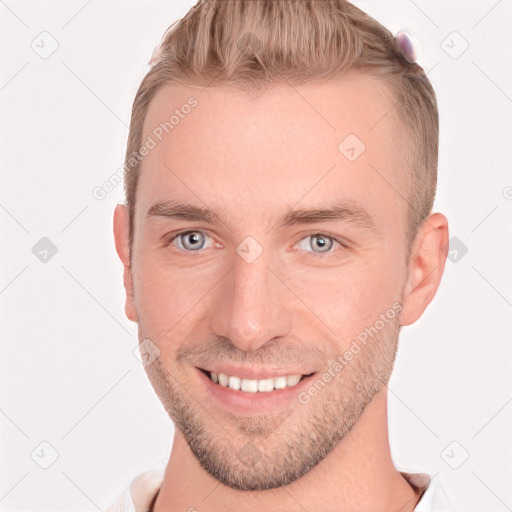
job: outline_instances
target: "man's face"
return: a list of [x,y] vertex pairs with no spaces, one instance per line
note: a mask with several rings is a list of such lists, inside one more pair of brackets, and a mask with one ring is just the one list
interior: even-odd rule
[[[407,210],[403,163],[397,153],[395,123],[388,113],[393,101],[377,83],[355,75],[340,82],[294,88],[287,85],[248,99],[222,88],[201,89],[164,86],[153,99],[144,126],[143,142],[149,135],[158,143],[144,159],[137,194],[132,272],[134,297],[125,307],[130,318],[139,323],[139,340],[150,339],[161,355],[145,369],[166,410],[204,468],[223,483],[239,489],[263,489],[288,484],[306,473],[329,453],[358,420],[365,406],[390,378],[396,351],[399,329],[398,313],[392,306],[402,299],[407,270],[405,238]],[[247,370],[271,369],[276,375],[315,374],[291,388],[258,393],[221,389],[202,372],[229,366]],[[146,214],[154,204],[170,200],[212,210],[222,219],[215,222]],[[283,217],[298,209],[322,209],[343,204],[340,218],[280,222]],[[161,141],[156,140],[154,130],[193,96],[199,102]],[[330,368],[332,378],[314,393],[309,391]],[[339,145],[351,133],[366,145],[363,153],[353,135],[339,149]],[[343,356],[352,348],[353,358]]]

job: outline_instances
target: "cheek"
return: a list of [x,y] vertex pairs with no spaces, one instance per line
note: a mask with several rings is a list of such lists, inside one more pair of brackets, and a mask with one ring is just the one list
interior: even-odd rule
[[134,276],[135,301],[140,321],[145,329],[151,332],[152,336],[163,341],[166,337],[177,340],[190,329],[190,324],[195,321],[195,315],[207,305],[216,283],[225,272],[207,265],[203,265],[183,267],[159,257],[149,255],[139,258],[137,271]]
[[192,294],[186,292],[190,290],[191,285],[182,274],[164,266],[158,262],[145,260],[140,262],[136,276],[134,280],[135,300],[140,320],[145,329],[151,330],[152,336],[161,336],[184,317],[191,306],[189,301]]
[[290,274],[290,287],[303,302],[299,307],[303,309],[306,305],[312,314],[300,315],[301,321],[320,327],[322,335],[331,340],[338,352],[344,350],[345,346],[358,334],[388,312],[393,314],[401,297],[401,277],[402,270],[392,253],[379,251],[374,257],[329,269],[304,269],[293,277]]

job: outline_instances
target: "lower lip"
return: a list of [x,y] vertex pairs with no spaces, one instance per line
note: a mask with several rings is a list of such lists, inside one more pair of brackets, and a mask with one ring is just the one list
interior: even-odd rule
[[311,379],[314,378],[315,374],[302,378],[300,382],[294,386],[268,392],[259,392],[253,393],[236,390],[226,387],[214,382],[201,370],[196,368],[201,382],[206,388],[206,392],[222,407],[232,412],[239,414],[249,414],[274,412],[287,409],[294,401],[300,404],[298,398],[298,394],[306,389],[310,384]]

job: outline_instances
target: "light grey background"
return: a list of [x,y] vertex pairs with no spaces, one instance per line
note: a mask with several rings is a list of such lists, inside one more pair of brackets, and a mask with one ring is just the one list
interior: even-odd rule
[[[0,200],[1,251],[0,274],[1,334],[0,377],[0,510],[100,511],[133,476],[170,452],[173,428],[132,351],[137,345],[136,326],[125,318],[121,268],[113,244],[112,217],[115,204],[123,200],[122,184],[98,201],[92,193],[122,167],[132,102],[152,51],[167,26],[185,14],[195,1],[0,1],[1,73],[0,81],[1,179]],[[401,471],[426,472],[440,479],[456,511],[512,511],[512,384],[511,380],[512,246],[512,175],[510,171],[510,139],[512,124],[512,75],[510,71],[512,6],[510,0],[393,0],[360,0],[355,3],[395,32],[404,28],[413,34],[419,45],[419,62],[428,72],[438,96],[441,121],[439,183],[435,209],[449,216],[451,237],[456,237],[439,292],[418,323],[402,330],[399,355],[390,386],[390,441],[394,461]],[[56,246],[58,252],[43,263],[31,250],[45,236]],[[59,457],[46,469],[40,467],[51,463],[54,449]],[[53,44],[59,47],[49,56]]]

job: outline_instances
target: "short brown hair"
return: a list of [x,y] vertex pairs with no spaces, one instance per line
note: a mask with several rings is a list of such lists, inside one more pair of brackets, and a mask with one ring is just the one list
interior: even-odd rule
[[164,84],[196,85],[209,86],[214,80],[217,85],[232,87],[244,91],[261,89],[284,80],[293,85],[339,78],[351,71],[357,71],[387,83],[395,101],[391,110],[402,127],[397,141],[407,166],[407,200],[409,204],[408,225],[406,236],[409,247],[432,208],[435,196],[437,179],[439,124],[436,94],[422,67],[405,59],[397,49],[393,34],[380,23],[346,0],[200,0],[183,18],[170,25],[149,61],[150,69],[142,81],[134,100],[126,152],[124,184],[129,215],[129,234],[130,256],[134,237],[134,219],[137,185],[141,170],[141,160],[131,158],[142,145],[143,125],[151,100]]

